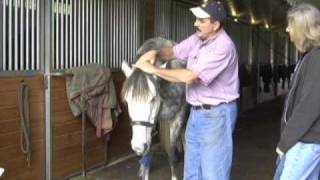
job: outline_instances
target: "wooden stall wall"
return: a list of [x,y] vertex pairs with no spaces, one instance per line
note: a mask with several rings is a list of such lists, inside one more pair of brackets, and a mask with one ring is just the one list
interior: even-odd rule
[[[28,179],[36,180],[44,179],[45,157],[45,133],[44,98],[43,75],[29,77],[1,77],[0,82],[0,166],[5,168],[6,172],[3,179]],[[66,92],[65,77],[53,77],[52,101],[53,137],[53,179],[61,179],[80,172],[82,167],[81,136],[81,118],[73,116],[69,108]],[[117,94],[117,98],[122,110],[122,111],[114,128],[110,135],[110,140],[106,142],[105,138],[97,138],[95,134],[95,128],[91,123],[87,122],[87,163],[88,169],[97,166],[105,165],[133,153],[130,146],[131,134],[131,127],[127,109],[125,104],[123,104],[120,97],[122,85],[125,79],[124,75],[119,71],[113,73],[113,79]],[[30,88],[30,117],[32,128],[32,154],[31,167],[28,167],[25,157],[20,149],[20,137],[21,129],[17,98],[19,85],[22,80],[26,81]]]
[[[0,166],[6,169],[3,179],[18,179],[29,180],[44,179],[45,157],[45,153],[44,146],[45,148],[44,111],[43,77],[39,74],[34,76],[26,77],[0,77]],[[30,110],[31,136],[32,153],[31,154],[31,163],[29,167],[25,157],[21,150],[20,138],[21,130],[21,125],[18,104],[18,91],[21,81],[25,81],[28,85],[30,94],[29,98]]]
[[122,112],[118,118],[118,122],[111,133],[111,137],[109,142],[108,145],[108,163],[120,158],[128,155],[132,153],[131,146],[130,144],[132,135],[130,121],[126,104],[122,102],[120,97],[122,85],[125,80],[125,76],[124,75],[121,71],[113,72],[112,76],[115,86],[118,101],[120,105]]
[[[52,103],[53,135],[53,179],[60,179],[67,176],[80,172],[82,167],[82,157],[81,126],[81,117],[74,117],[69,107],[66,91],[65,78],[63,77],[53,77]],[[87,139],[87,167],[89,168],[95,165],[100,165],[106,163],[107,153],[105,140],[103,137],[99,138],[95,136],[95,128],[88,120],[86,124],[87,129],[86,133]]]
[[[71,111],[70,111],[66,93],[65,78],[63,77],[55,77],[53,80],[52,108],[53,128],[53,175],[54,179],[60,179],[71,175],[80,172],[82,165],[81,138],[81,118],[73,116]],[[122,103],[120,97],[122,85],[125,79],[123,73],[119,71],[112,73],[112,78],[114,82],[118,101],[122,110],[117,122],[114,127],[110,135],[109,141],[106,141],[105,138],[97,138],[95,134],[95,128],[91,123],[87,122],[87,161],[88,168],[105,165],[132,153],[130,145],[131,135],[131,128],[128,113],[125,104]]]

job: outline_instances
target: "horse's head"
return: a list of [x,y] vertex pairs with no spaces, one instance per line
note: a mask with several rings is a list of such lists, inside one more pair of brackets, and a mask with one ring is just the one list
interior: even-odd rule
[[[123,62],[122,65],[122,70],[127,78],[123,86],[122,91],[122,99],[127,103],[130,117],[132,122],[132,137],[131,144],[132,148],[136,153],[140,155],[146,153],[149,149],[151,144],[152,134],[152,130],[155,124],[155,120],[160,108],[160,104],[161,100],[158,90],[159,80],[156,76],[152,76],[143,72],[139,69],[132,69],[127,63]],[[144,42],[142,46],[138,49],[136,57],[138,59],[142,55],[148,51],[152,49],[157,49],[165,47],[173,47],[173,42],[169,40],[159,37],[150,39]],[[161,66],[161,61],[157,60],[157,65]]]
[[123,100],[127,103],[128,107],[129,115],[131,119],[132,131],[132,136],[131,145],[133,150],[139,155],[145,154],[149,150],[151,143],[151,138],[152,130],[155,124],[155,120],[159,110],[160,106],[160,97],[157,91],[157,85],[155,79],[151,76],[144,73],[138,69],[133,69],[129,67],[127,63],[122,63],[122,69],[127,78],[123,86],[122,91],[122,96]]
[[[160,107],[161,98],[158,92],[158,88],[157,77],[149,75],[145,73],[138,69],[132,69],[127,63],[123,62],[122,65],[122,70],[126,76],[126,80],[123,86],[122,91],[122,99],[127,103],[130,117],[132,122],[132,136],[131,145],[133,150],[139,155],[146,153],[149,149],[151,144],[152,134],[152,130],[155,125],[156,117],[158,114]],[[163,38],[158,37],[150,39],[144,42],[142,46],[138,49],[136,57],[137,59],[143,54],[152,49],[156,49],[166,47],[172,47],[173,42]]]

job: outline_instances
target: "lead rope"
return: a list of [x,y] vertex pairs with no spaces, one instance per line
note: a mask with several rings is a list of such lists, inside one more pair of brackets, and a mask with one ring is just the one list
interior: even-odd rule
[[31,153],[32,149],[31,144],[31,131],[30,120],[29,101],[29,88],[28,84],[24,81],[21,81],[18,91],[18,101],[19,111],[21,123],[21,133],[20,140],[21,150],[26,157],[26,160],[28,164],[28,167],[31,167]]

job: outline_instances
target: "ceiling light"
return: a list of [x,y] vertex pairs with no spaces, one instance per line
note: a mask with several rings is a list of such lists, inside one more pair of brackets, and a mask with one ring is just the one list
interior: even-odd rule
[[265,27],[265,29],[269,29],[270,28],[268,24],[266,22]]

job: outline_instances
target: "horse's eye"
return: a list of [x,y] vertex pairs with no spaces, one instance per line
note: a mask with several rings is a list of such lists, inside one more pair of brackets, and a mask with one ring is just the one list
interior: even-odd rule
[[150,101],[150,103],[154,103],[156,99],[155,97],[152,97]]

